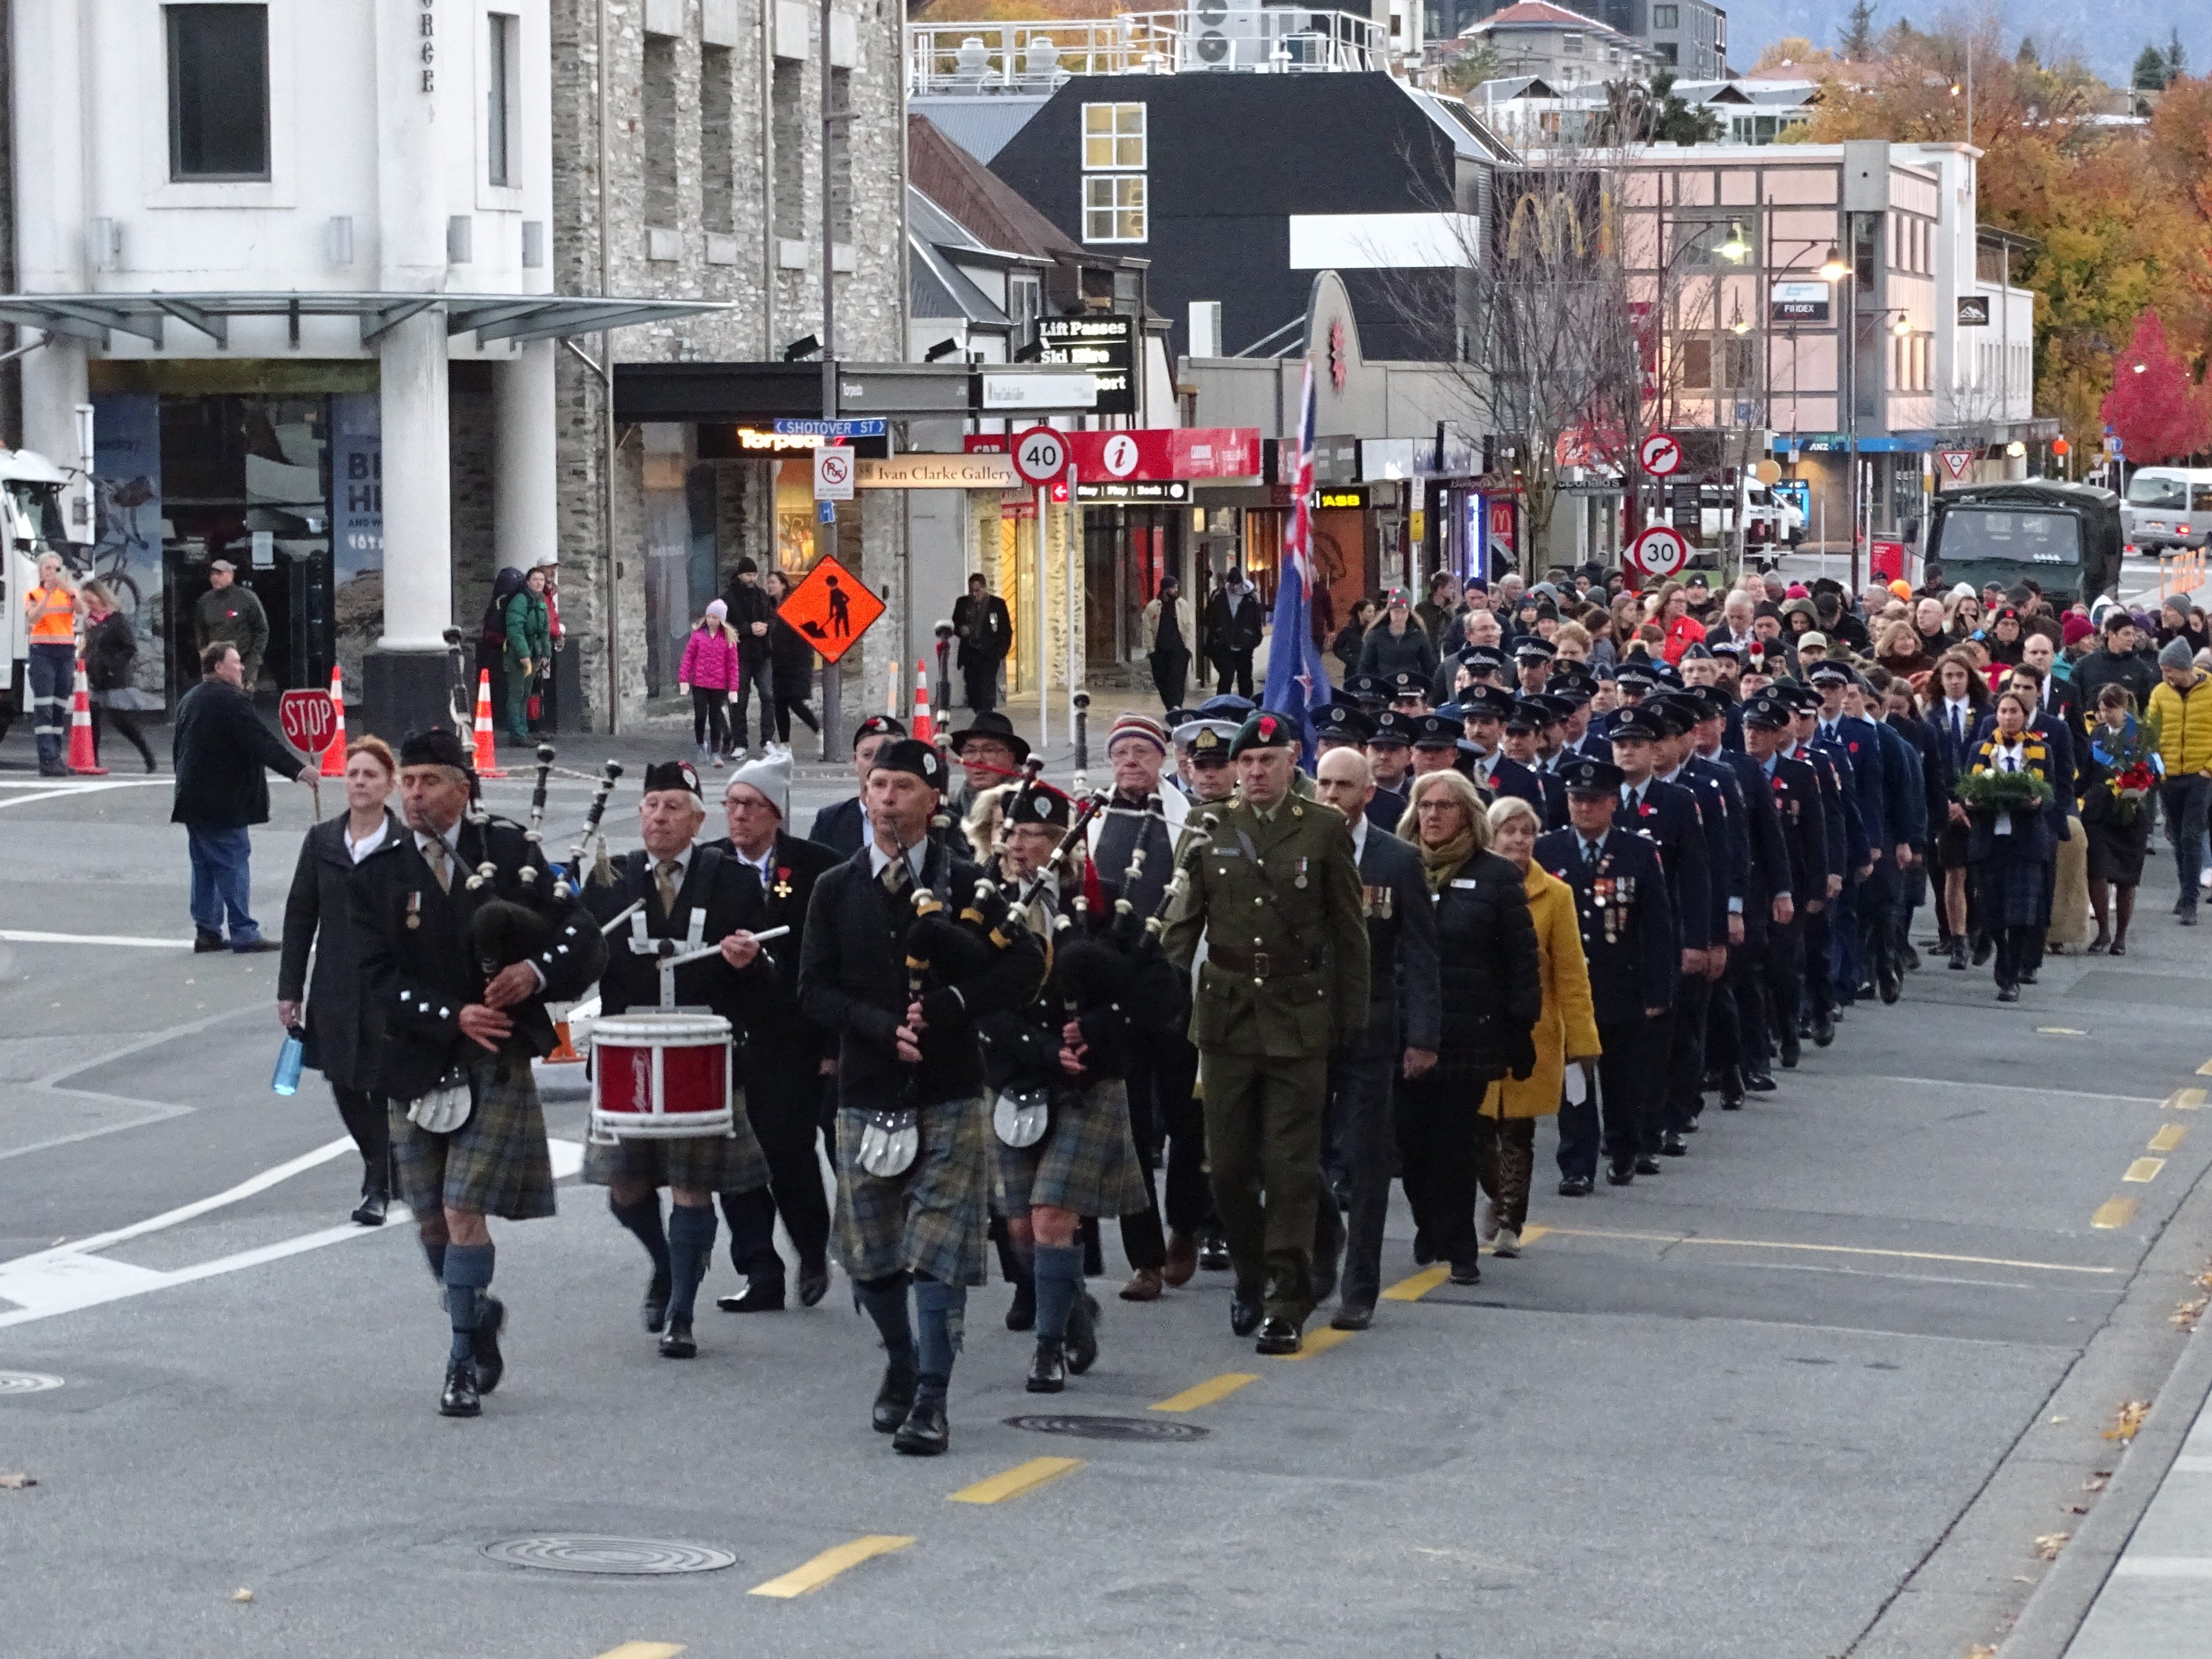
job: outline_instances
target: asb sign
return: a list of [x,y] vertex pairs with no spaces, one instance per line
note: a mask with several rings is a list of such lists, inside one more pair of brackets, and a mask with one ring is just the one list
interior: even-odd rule
[[1041,362],[1087,370],[1097,382],[1096,412],[1102,414],[1133,415],[1136,411],[1137,322],[1129,316],[1080,316],[1041,319],[1038,325]]
[[1824,324],[1829,321],[1832,291],[1825,281],[1785,281],[1774,283],[1771,288],[1770,321],[1780,324]]

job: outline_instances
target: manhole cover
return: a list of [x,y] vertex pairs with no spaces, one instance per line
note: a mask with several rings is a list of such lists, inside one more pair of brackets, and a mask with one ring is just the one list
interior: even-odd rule
[[1017,1416],[1006,1419],[1007,1425],[1030,1431],[1105,1440],[1184,1443],[1202,1439],[1210,1431],[1196,1425],[1165,1419],[1102,1416],[1038,1414]]
[[0,1370],[0,1396],[38,1393],[64,1387],[64,1378],[52,1375],[19,1371]]
[[665,1575],[716,1571],[733,1565],[738,1558],[725,1550],[690,1543],[599,1536],[541,1536],[504,1539],[482,1546],[480,1553],[490,1559],[514,1566],[567,1572],[612,1575]]

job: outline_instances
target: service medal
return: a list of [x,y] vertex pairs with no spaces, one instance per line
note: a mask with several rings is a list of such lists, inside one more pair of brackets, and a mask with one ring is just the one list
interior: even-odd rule
[[1307,872],[1308,860],[1304,857],[1298,857],[1294,861],[1294,886],[1298,889],[1305,889],[1309,884]]

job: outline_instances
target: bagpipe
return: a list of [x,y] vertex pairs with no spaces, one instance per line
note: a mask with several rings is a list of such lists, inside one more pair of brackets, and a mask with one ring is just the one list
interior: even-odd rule
[[[609,759],[605,764],[581,832],[565,866],[542,869],[539,859],[527,854],[510,878],[504,878],[497,860],[487,855],[463,884],[469,893],[491,890],[476,906],[466,925],[471,947],[487,981],[509,964],[543,952],[552,941],[556,925],[580,895],[585,858],[596,851],[595,879],[605,884],[611,880],[601,824],[611,793],[623,770],[619,763]],[[537,768],[527,824],[520,827],[532,855],[542,849],[549,781],[557,755],[551,744],[540,743],[536,750]],[[496,821],[473,794],[467,817],[487,833]]]

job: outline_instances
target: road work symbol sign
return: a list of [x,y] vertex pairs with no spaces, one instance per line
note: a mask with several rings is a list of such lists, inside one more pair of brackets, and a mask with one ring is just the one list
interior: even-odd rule
[[885,610],[884,602],[833,556],[823,556],[778,609],[778,617],[795,629],[823,659],[837,663]]

